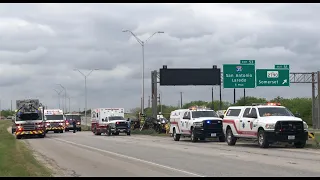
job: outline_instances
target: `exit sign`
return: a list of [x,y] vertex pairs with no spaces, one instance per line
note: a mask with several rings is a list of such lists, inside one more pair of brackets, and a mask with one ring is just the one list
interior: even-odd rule
[[240,60],[240,64],[255,64],[255,60]]
[[290,69],[290,65],[275,65],[275,69]]

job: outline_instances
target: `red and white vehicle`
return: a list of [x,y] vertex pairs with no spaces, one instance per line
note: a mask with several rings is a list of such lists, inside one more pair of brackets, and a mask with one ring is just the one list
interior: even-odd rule
[[124,119],[124,108],[99,108],[95,109],[91,109],[91,128],[92,132],[96,135],[100,135],[103,133],[108,135],[109,137],[111,134],[115,135],[119,135],[119,133],[125,133],[130,136],[130,131],[129,122],[126,122],[128,121]]
[[54,131],[54,133],[63,133],[65,129],[65,118],[63,114],[63,110],[59,109],[46,109],[44,110],[45,120],[46,132],[50,131]]
[[298,148],[303,148],[305,145],[308,138],[308,125],[300,118],[294,116],[286,107],[282,106],[278,103],[267,103],[265,104],[254,104],[251,106],[237,106],[229,107],[227,111],[223,120],[223,130],[226,136],[228,145],[235,145],[237,140],[241,138],[256,140],[258,141],[258,145],[262,148],[267,148],[270,144],[280,142],[292,143]]

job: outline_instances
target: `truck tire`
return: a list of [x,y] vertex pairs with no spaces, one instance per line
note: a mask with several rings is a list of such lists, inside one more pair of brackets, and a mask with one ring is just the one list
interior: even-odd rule
[[180,139],[180,134],[177,134],[175,129],[173,129],[173,140],[175,141],[179,141]]
[[227,135],[227,144],[230,146],[234,146],[235,145],[237,140],[234,136],[230,127],[229,130],[228,128],[226,133]]
[[45,134],[41,134],[37,136],[40,138],[44,138],[45,136]]
[[193,142],[193,143],[198,141],[198,138],[196,137],[193,129],[191,129],[191,142]]
[[65,129],[65,132],[69,132],[69,129]]
[[131,132],[127,132],[127,136],[130,136],[131,134]]
[[269,143],[264,131],[265,130],[260,129],[258,132],[258,144],[260,148],[268,148],[270,144]]
[[21,139],[23,137],[21,135],[17,135],[16,138],[17,139]]
[[108,127],[107,135],[110,136],[111,136],[112,132],[111,131],[111,127]]
[[219,142],[225,142],[225,136],[219,136]]
[[297,148],[304,148],[306,144],[306,141],[302,142],[298,142],[294,143],[294,146]]
[[64,133],[64,131],[62,130],[60,130],[60,133]]

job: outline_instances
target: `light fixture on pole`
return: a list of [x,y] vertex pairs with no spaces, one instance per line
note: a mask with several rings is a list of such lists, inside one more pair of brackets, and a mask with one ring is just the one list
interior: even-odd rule
[[85,123],[87,126],[87,113],[86,115],[87,109],[87,88],[86,83],[87,85],[87,77],[95,70],[100,70],[98,69],[94,69],[92,70],[86,75],[83,73],[78,69],[74,69],[74,71],[77,71],[84,76],[85,82],[84,81],[85,85],[84,83],[85,87]]
[[156,34],[161,33],[165,33],[162,31],[158,31],[152,34],[147,40],[143,41],[136,36],[132,31],[128,30],[124,30],[121,32],[127,32],[131,33],[132,37],[133,35],[137,41],[142,47],[142,87],[141,108],[141,113],[144,114],[144,101],[145,103],[144,98],[145,100],[144,95],[144,60],[145,62],[144,57],[144,47],[147,42]]
[[66,98],[67,96],[66,95],[67,91],[66,93],[66,88],[60,84],[56,84],[59,85],[62,89],[63,87],[64,92],[65,90],[64,101],[64,111],[63,109],[64,113],[66,113],[67,109],[66,104]]
[[59,104],[58,102],[59,108],[60,110],[60,95],[63,90],[60,91],[60,92],[55,89],[53,89],[58,95],[58,100]]

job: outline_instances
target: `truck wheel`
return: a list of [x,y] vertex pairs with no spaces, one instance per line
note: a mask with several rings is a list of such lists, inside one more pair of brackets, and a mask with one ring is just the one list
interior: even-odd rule
[[294,146],[297,148],[304,148],[306,144],[306,141],[302,142],[298,142],[294,143]]
[[175,141],[179,141],[180,139],[180,134],[177,134],[175,129],[173,129],[173,140]]
[[17,135],[16,138],[17,139],[21,139],[23,137],[21,135]]
[[41,134],[37,136],[39,136],[39,138],[44,138],[45,136],[45,134]]
[[69,132],[69,129],[65,129],[65,132]]
[[234,136],[231,129],[229,129],[231,128],[227,129],[227,134],[226,132],[227,136],[227,143],[230,147],[231,146],[235,145],[237,140]]
[[198,140],[198,139],[195,135],[193,128],[191,131],[191,141],[193,142],[197,142]]
[[263,131],[262,129],[258,131],[258,144],[260,148],[268,148],[269,146],[269,144],[266,136],[264,130]]
[[130,136],[131,134],[131,132],[127,132],[127,136]]
[[219,136],[219,142],[225,142],[225,136]]
[[60,133],[64,133],[63,129],[62,131],[61,129]]

